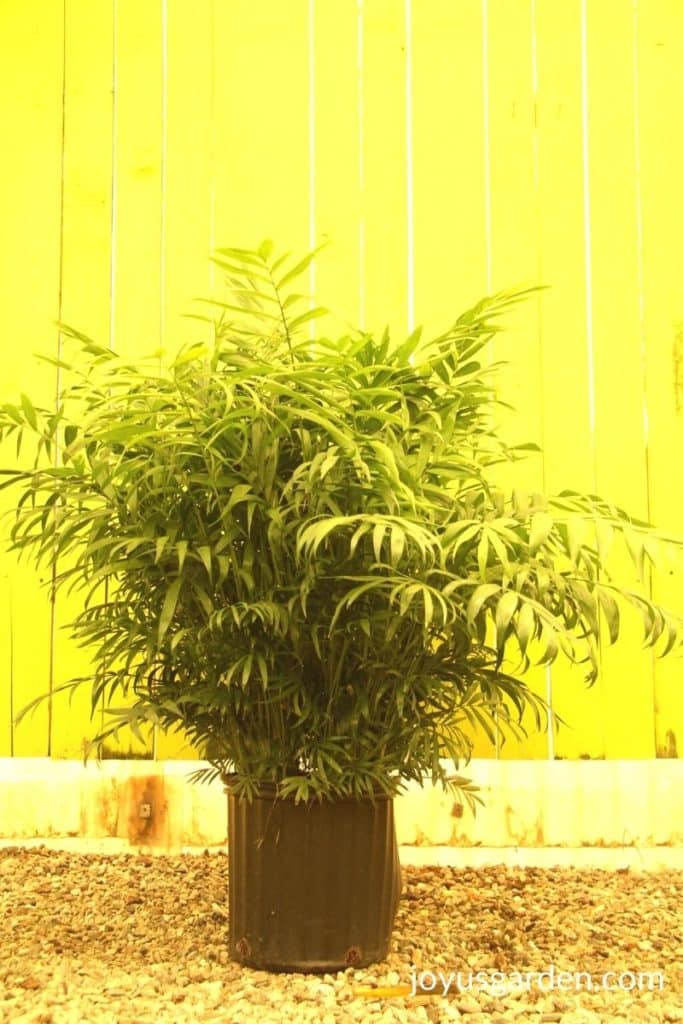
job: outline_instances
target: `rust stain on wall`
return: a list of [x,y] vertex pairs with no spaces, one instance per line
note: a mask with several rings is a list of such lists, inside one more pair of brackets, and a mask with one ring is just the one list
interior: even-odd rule
[[674,396],[676,412],[680,414],[683,408],[683,325],[678,325],[674,337],[672,357],[673,379]]
[[669,758],[673,759],[678,758],[677,743],[676,736],[673,729],[667,729],[664,738],[663,744],[657,744],[657,758]]
[[[146,845],[159,845],[167,839],[167,816],[168,808],[163,777],[155,776],[132,777],[128,780],[126,833],[131,844]],[[141,810],[146,804],[150,811],[148,818],[141,815]]]

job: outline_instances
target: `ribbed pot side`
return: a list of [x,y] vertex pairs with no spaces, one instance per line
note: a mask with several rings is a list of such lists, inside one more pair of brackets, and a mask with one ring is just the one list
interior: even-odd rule
[[401,880],[392,799],[384,795],[368,798],[299,803],[275,797],[266,787],[251,803],[228,792],[229,913],[229,949],[232,959],[249,966],[275,971],[326,972],[369,964],[386,958],[400,894]]

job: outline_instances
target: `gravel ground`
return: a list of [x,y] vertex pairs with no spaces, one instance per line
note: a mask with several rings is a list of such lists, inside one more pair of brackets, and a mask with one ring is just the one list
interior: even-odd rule
[[[405,867],[404,890],[389,958],[375,967],[322,976],[275,975],[239,967],[226,957],[227,858],[223,853],[198,856],[82,855],[38,848],[10,847],[0,850],[0,1021],[18,1024],[274,1024],[390,1022],[561,1024],[683,1021],[683,873],[675,871],[652,873],[580,869]],[[578,986],[559,971],[586,972],[598,987],[605,971],[628,972],[620,981],[609,978],[610,989],[587,990],[584,976]],[[405,985],[416,993],[365,999],[358,989]],[[503,990],[519,981],[517,972],[546,972],[555,970],[555,988],[548,974],[530,978],[527,990]],[[461,991],[452,979],[447,994],[425,994],[424,988],[448,986],[451,972],[460,972]],[[650,990],[643,971],[663,974],[663,987]],[[483,973],[467,991],[469,972]]]

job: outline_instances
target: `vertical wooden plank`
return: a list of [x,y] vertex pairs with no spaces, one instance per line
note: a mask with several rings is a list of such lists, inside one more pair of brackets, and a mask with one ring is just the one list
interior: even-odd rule
[[[64,169],[62,245],[62,273],[61,320],[105,344],[109,341],[110,320],[112,157],[113,7],[110,3],[94,5],[85,0],[68,0],[65,8]],[[86,688],[69,698],[62,696],[55,699],[53,722],[53,755],[57,757],[80,757],[85,743],[99,727],[99,715],[92,721],[90,711],[90,695]],[[61,592],[56,600],[55,679],[56,684],[93,672],[93,661],[68,636],[68,625],[82,609],[81,597]],[[67,360],[72,350],[67,346],[62,352]],[[70,382],[62,374],[61,387]]]
[[360,206],[364,175],[361,137],[363,130],[363,87],[365,63],[363,9],[355,0],[343,0],[337,4],[317,3],[314,10],[314,81],[315,87],[314,128],[315,149],[314,184],[316,238],[327,245],[316,261],[315,278],[317,300],[332,311],[334,332],[342,333],[361,325],[363,316],[361,282],[364,241]]
[[[162,217],[163,141],[164,3],[136,5],[118,2],[115,7],[114,42],[113,191],[112,244],[113,254],[111,348],[127,357],[143,357],[157,350],[161,343],[162,303]],[[118,740],[108,740],[104,752],[106,756],[149,756],[153,745],[151,735],[142,747],[129,730],[121,730]]]
[[[535,59],[530,0],[494,0],[488,7],[488,118],[490,169],[490,262],[492,291],[541,285],[537,194]],[[508,332],[495,341],[493,356],[504,363],[495,378],[499,397],[513,405],[513,410],[497,409],[496,416],[509,443],[542,442],[544,407],[539,307],[540,297],[532,297],[507,319]],[[543,458],[533,456],[501,472],[500,485],[539,490],[543,488]]]
[[[486,49],[488,78],[486,122],[489,136],[490,233],[489,252],[492,291],[540,284],[536,184],[537,172],[535,146],[535,53],[529,0],[495,0],[488,4]],[[505,363],[495,374],[498,397],[514,406],[514,410],[497,409],[495,414],[507,443],[542,442],[544,416],[540,344],[539,299],[534,297],[507,318],[505,334],[495,339],[493,358]],[[534,492],[543,490],[543,457],[533,456],[515,464],[496,467],[494,478],[509,497],[512,487]],[[523,722],[528,737],[519,741],[510,737],[500,748],[501,758],[547,757],[549,742],[547,734],[536,730],[533,716],[526,716]],[[543,698],[546,694],[546,671],[535,667],[524,677],[528,685]],[[514,673],[517,667],[512,658],[505,668]]]
[[117,3],[115,9],[115,99],[113,132],[114,144],[114,201],[113,240],[114,250],[112,348],[128,356],[145,356],[158,349],[160,341],[161,300],[162,175],[162,89],[163,83],[162,2],[145,4]]
[[[59,291],[63,60],[63,4],[45,0],[37,0],[30,4],[5,4],[0,35],[0,119],[3,125],[4,167],[4,186],[0,192],[0,235],[2,239],[2,263],[0,269],[0,343],[3,347],[2,401],[18,401],[19,391],[27,391],[39,404],[54,405],[56,385],[54,369],[35,362],[34,352],[55,355],[58,338],[53,326],[59,312]],[[49,753],[48,708],[44,705],[12,733],[9,717],[12,697],[16,713],[32,698],[47,691],[51,675],[51,615],[47,592],[28,563],[18,565],[15,556],[0,551],[0,589],[2,607],[12,610],[12,624],[4,617],[0,631],[0,755],[43,756]],[[15,464],[14,445],[5,445],[1,457],[2,464]],[[12,503],[11,495],[1,495],[0,511],[4,512]],[[6,535],[3,524],[3,549]]]
[[162,338],[164,346],[172,351],[185,342],[196,339],[202,329],[197,321],[186,319],[186,315],[199,309],[193,300],[208,297],[210,290],[210,274],[212,185],[211,147],[212,85],[212,0],[182,0],[167,4],[166,44],[167,50],[164,65],[164,132],[163,221]]
[[536,6],[535,28],[538,69],[538,98],[537,105],[539,157],[540,267],[542,282],[551,288],[543,297],[542,312],[543,336],[542,378],[546,394],[547,415],[544,438],[547,485],[552,492],[567,486],[590,491],[594,485],[593,434],[591,424],[590,363],[586,285],[586,227],[585,222],[583,113],[582,109],[581,0],[552,0]]
[[[486,189],[486,148],[484,136],[484,84],[482,3],[454,4],[446,0],[430,0],[413,4],[411,22],[413,212],[414,216],[414,278],[416,322],[424,326],[426,338],[443,330],[487,290]],[[465,730],[473,741],[473,756],[495,756],[495,748],[482,733]],[[390,180],[396,178],[401,155],[389,152]],[[398,202],[394,220],[405,223],[405,200],[402,211]],[[405,189],[402,177],[398,184]]]
[[291,0],[286,4],[274,4],[268,0],[235,0],[229,4],[216,3],[213,42],[215,57],[213,148],[215,156],[215,203],[213,233],[217,246],[256,246],[265,238],[272,238],[279,250],[307,251],[309,244],[309,0]]
[[[415,7],[413,21],[414,78],[413,91],[415,158],[416,263],[415,267],[417,319],[440,329],[492,287],[495,272],[495,288],[529,282],[536,269],[533,195],[533,148],[530,128],[532,107],[531,98],[530,22],[521,5],[429,3]],[[533,309],[515,322],[513,335],[504,340],[514,354],[516,375],[527,373],[525,395],[531,395],[539,377]],[[544,750],[545,739],[542,734],[523,744],[510,739],[499,750],[505,756],[529,756],[529,750]],[[510,431],[528,423],[538,430],[533,399],[525,401],[526,421],[510,418]],[[476,756],[496,756],[496,747],[481,734],[474,736]],[[502,374],[498,383],[502,394],[517,381]],[[542,673],[535,686],[544,686]]]
[[[487,285],[486,182],[484,123],[482,4],[478,3],[457,4],[447,0],[424,0],[413,4],[412,21],[414,211],[415,219],[415,301],[417,322],[425,324],[426,331],[439,332],[485,293]],[[393,217],[403,223],[401,161],[398,143],[384,158],[383,173],[392,189],[398,189]],[[390,107],[400,106],[399,84],[391,85],[397,96]],[[389,99],[385,96],[384,105],[389,107]]]
[[[587,5],[588,130],[590,162],[592,304],[595,401],[595,491],[642,520],[648,517],[646,442],[644,431],[644,385],[639,316],[638,233],[636,194],[636,156],[634,126],[633,10],[618,0],[605,0]],[[615,649],[603,644],[601,660],[605,757],[651,757],[654,753],[653,667],[651,653],[642,650],[640,616],[628,608],[623,615],[624,637]],[[617,580],[639,589],[632,563],[623,549],[610,557],[609,570]]]
[[[483,137],[484,111],[483,25],[481,3],[457,5],[444,0],[430,0],[413,6],[411,27],[412,73],[413,204],[415,249],[414,268],[416,322],[424,325],[426,338],[443,330],[466,308],[486,292],[487,272],[485,141]],[[474,757],[495,756],[495,748],[482,733],[471,733]]]
[[[310,119],[309,3],[303,1],[285,8],[267,3],[205,3],[169,4],[167,14],[163,137],[162,304],[165,341],[170,348],[201,333],[201,327],[181,317],[193,307],[192,299],[221,293],[220,276],[207,261],[211,251],[222,245],[252,246],[271,236],[279,247],[305,252],[309,245],[309,141]],[[194,756],[183,734],[157,735],[156,756],[161,758]]]
[[369,0],[363,4],[364,59],[363,102],[364,118],[363,129],[364,191],[360,200],[365,228],[364,283],[366,325],[370,331],[381,332],[387,324],[396,340],[408,330],[409,309],[408,278],[406,71],[406,5],[389,0]]
[[[591,343],[592,326],[587,277],[590,209],[585,189],[585,148],[581,0],[547,0],[534,6],[538,80],[537,108],[539,177],[538,182],[540,271],[543,284],[550,285],[541,302],[542,343],[542,379],[546,412],[544,423],[545,483],[550,494],[566,488],[593,493],[595,481]],[[558,663],[552,669],[553,707],[568,724],[560,730],[556,740],[557,757],[604,756],[602,682],[586,690],[582,666],[569,668]]]
[[[638,107],[637,121],[640,167],[640,208],[642,216],[642,321],[646,362],[650,507],[651,517],[658,526],[680,536],[683,499],[683,472],[680,465],[683,437],[683,294],[681,290],[681,239],[683,235],[683,207],[680,194],[683,177],[683,138],[679,129],[683,115],[683,8],[673,0],[653,0],[636,6]],[[683,691],[680,684],[680,661],[676,658],[655,663],[655,740],[657,757],[680,756],[683,751]],[[677,557],[665,572],[655,576],[654,596],[657,600],[679,612],[683,611],[683,558]]]
[[[0,621],[2,628],[0,635],[0,678],[2,682],[2,689],[0,693],[0,757],[11,756],[14,751],[13,720],[15,716],[14,701],[14,652],[13,648],[14,628],[12,610],[11,586],[9,578],[7,557],[3,551],[0,561],[0,568],[3,574],[0,578]],[[10,447],[3,444],[0,448],[0,457],[4,462]],[[0,508],[3,512],[7,502],[3,502]],[[4,530],[2,536],[4,542]]]
[[[187,313],[207,311],[193,300],[210,296],[211,268],[209,260],[211,245],[212,174],[211,157],[212,77],[212,0],[182,0],[168,4],[165,36],[166,42],[163,82],[163,147],[162,328],[162,344],[170,352],[175,351],[180,344],[201,339],[205,332],[198,321],[185,318]],[[197,755],[184,734],[157,732],[155,753],[158,759],[190,758]]]
[[112,186],[113,20],[113,3],[93,5],[86,0],[67,0],[65,30],[65,62],[64,185],[62,301],[62,319],[105,345],[109,341],[110,313]]

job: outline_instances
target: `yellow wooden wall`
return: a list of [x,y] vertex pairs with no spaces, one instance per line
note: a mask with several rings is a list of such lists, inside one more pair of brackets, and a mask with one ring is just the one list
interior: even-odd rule
[[[523,483],[552,490],[567,486],[601,493],[667,529],[683,532],[683,288],[681,247],[683,243],[683,3],[679,0],[0,0],[0,118],[3,152],[0,195],[0,400],[13,400],[21,389],[53,401],[61,384],[51,369],[36,367],[34,351],[56,354],[61,341],[51,322],[65,320],[124,353],[147,352],[163,339],[170,347],[192,335],[191,301],[217,286],[207,255],[218,245],[253,246],[266,236],[295,251],[327,239],[331,243],[309,280],[317,298],[355,324],[404,332],[415,323],[441,328],[466,305],[492,289],[537,283],[552,286],[512,319],[493,356],[511,359],[500,387],[518,408],[505,422],[512,440],[539,440],[545,451],[523,469]],[[607,654],[603,679],[588,693],[578,670],[535,671],[533,682],[570,724],[553,739],[540,735],[498,751],[505,757],[645,757],[671,755],[683,744],[681,660],[658,663],[641,651],[635,624],[622,649]],[[32,570],[0,554],[0,754],[78,756],[88,730],[87,699],[56,702],[13,730],[11,712],[48,687],[88,668],[60,628],[74,610],[66,601],[52,609]],[[682,609],[681,568],[674,563],[657,584],[656,597]],[[158,738],[158,756],[182,754],[178,741]],[[482,739],[478,754],[496,755]]]

